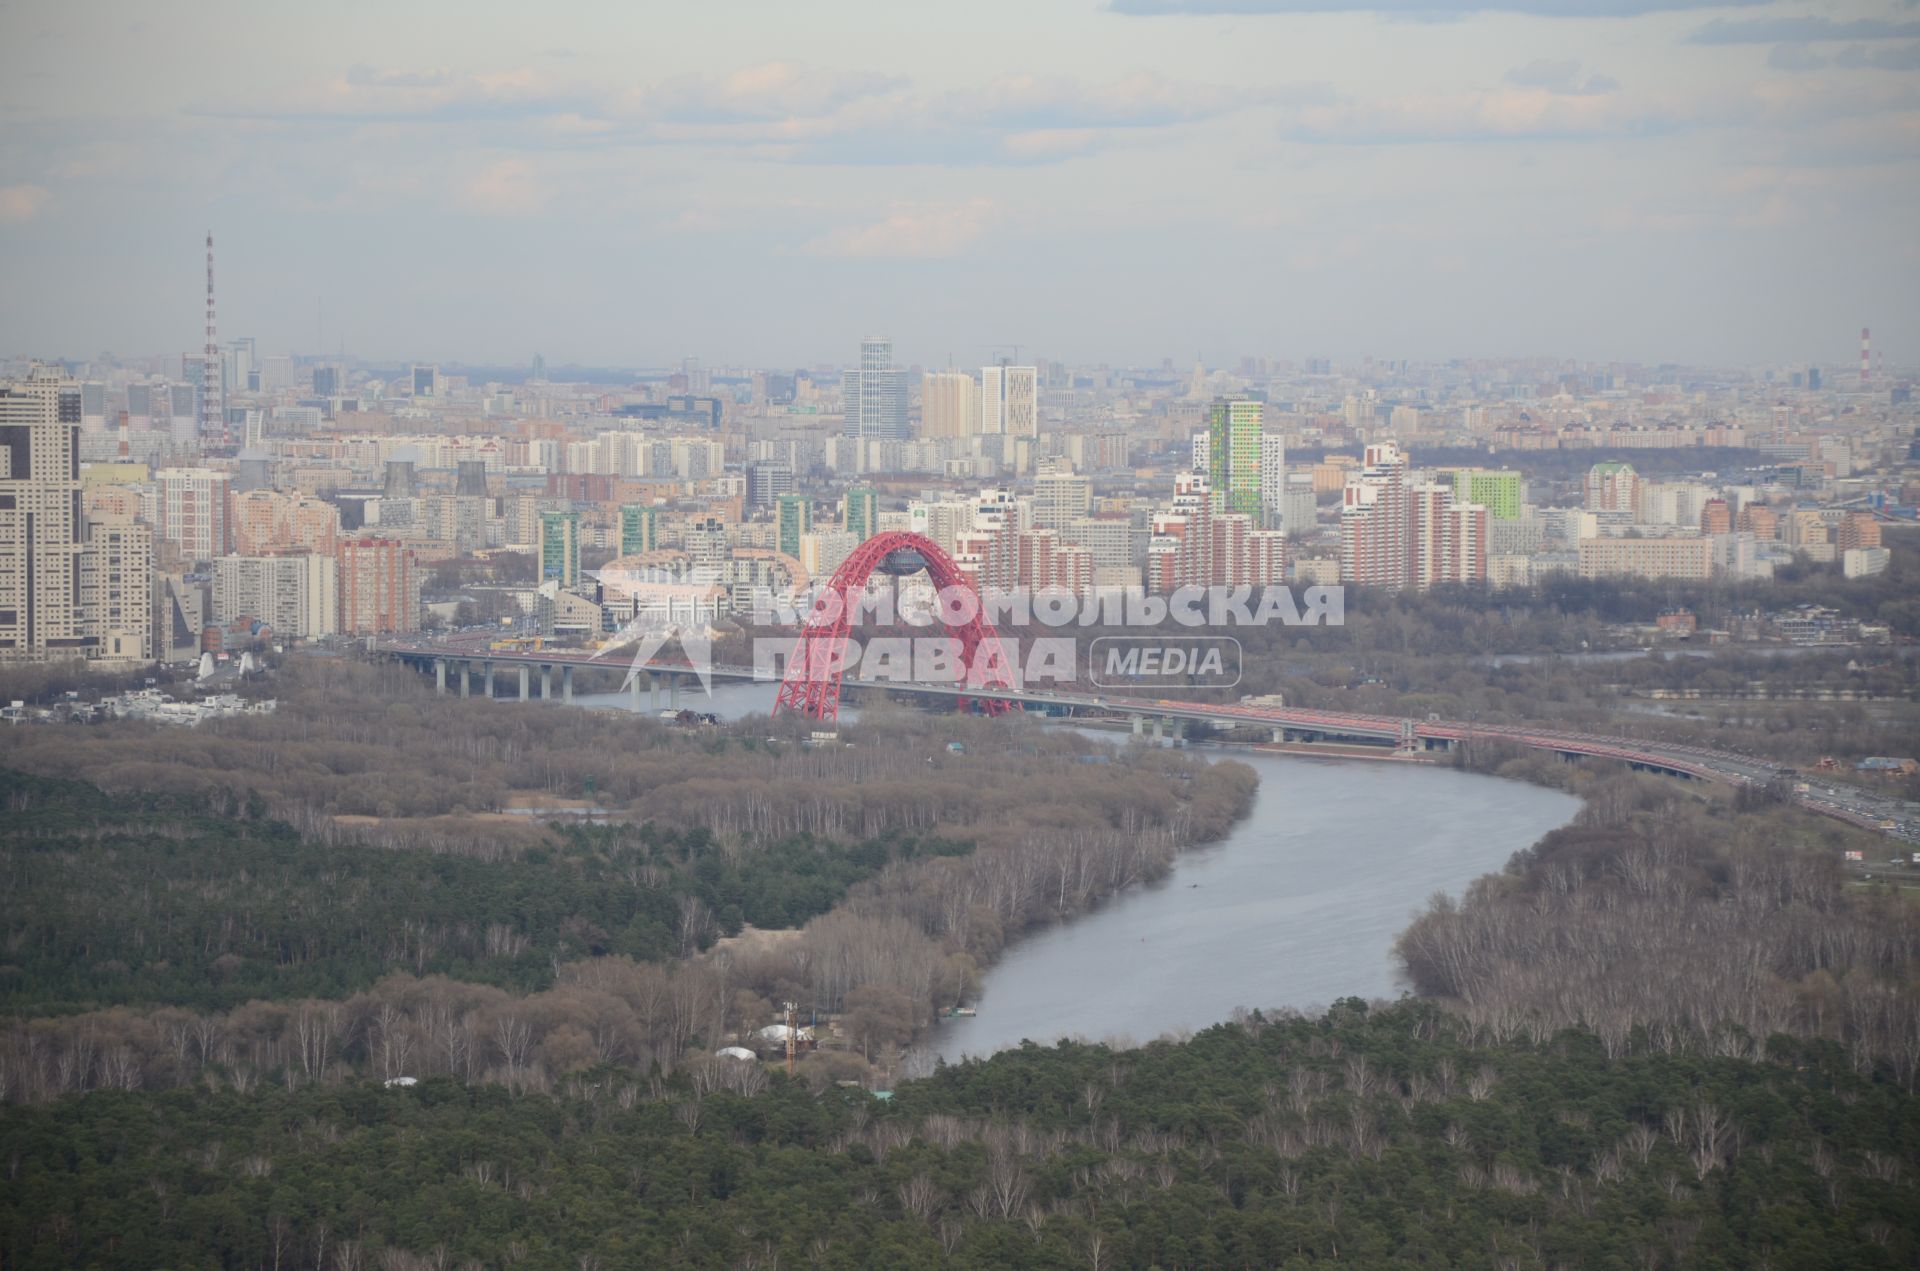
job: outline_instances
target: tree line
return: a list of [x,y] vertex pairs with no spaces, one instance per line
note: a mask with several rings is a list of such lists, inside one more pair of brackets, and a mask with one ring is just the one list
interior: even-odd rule
[[10,1110],[0,1124],[0,1258],[15,1267],[219,1265],[326,1271],[496,1267],[974,1267],[1443,1266],[1895,1268],[1916,1259],[1917,1104],[1896,1086],[1867,1080],[1828,1046],[1779,1040],[1752,1058],[1649,1052],[1614,1058],[1585,1031],[1492,1041],[1426,1003],[1376,1008],[1348,999],[1323,1017],[1250,1013],[1191,1038],[1128,1051],[1065,1042],[948,1067],[878,1103],[864,1092],[761,1075],[744,1091],[702,1066],[663,1075],[601,1065],[542,1095],[436,1079],[404,1090],[368,1082],[112,1093]]
[[1840,1042],[1863,1072],[1880,1073],[1911,1092],[1920,1076],[1920,992],[1911,971],[1920,961],[1920,912],[1899,892],[1852,890],[1840,866],[1844,849],[1887,851],[1879,838],[1778,805],[1701,801],[1667,781],[1621,774],[1588,786],[1578,818],[1517,855],[1503,873],[1476,879],[1459,901],[1439,895],[1399,939],[1397,951],[1417,992],[1451,1002],[1487,1037],[1548,1036],[1570,1026],[1592,1031],[1614,1056],[1637,1049],[1754,1055],[1780,1033]]

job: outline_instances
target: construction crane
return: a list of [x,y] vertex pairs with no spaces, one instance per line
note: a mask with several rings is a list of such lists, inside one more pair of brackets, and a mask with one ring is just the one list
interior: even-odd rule
[[1020,364],[1020,356],[1022,345],[1016,343],[1012,344],[988,344],[975,346],[979,349],[993,351],[1012,350],[1012,360],[1007,364],[1014,365]]

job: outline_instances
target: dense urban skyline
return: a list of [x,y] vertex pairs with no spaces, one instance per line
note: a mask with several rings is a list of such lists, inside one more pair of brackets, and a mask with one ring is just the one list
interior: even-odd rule
[[1067,5],[977,5],[938,20],[915,8],[860,4],[664,12],[572,4],[531,18],[438,6],[294,13],[241,6],[9,7],[0,231],[17,289],[38,299],[0,320],[0,348],[26,355],[165,354],[199,347],[199,238],[210,226],[222,244],[222,325],[277,351],[518,364],[539,348],[558,364],[670,365],[684,355],[753,366],[839,362],[859,334],[892,333],[902,364],[978,366],[986,344],[1015,343],[1067,361],[1372,355],[1424,358],[1518,354],[1718,364],[1846,362],[1861,324],[1903,365],[1920,335],[1920,251],[1905,228],[1920,217],[1913,151],[1920,24],[1909,7],[1655,3],[1339,5],[1329,0],[1091,0]]

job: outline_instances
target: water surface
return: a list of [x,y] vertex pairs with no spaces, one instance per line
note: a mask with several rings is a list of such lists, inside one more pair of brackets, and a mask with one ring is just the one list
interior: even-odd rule
[[1299,759],[1234,752],[1258,771],[1261,785],[1251,812],[1224,841],[1182,855],[1167,880],[1119,895],[1091,914],[1015,943],[985,977],[976,1018],[947,1021],[932,1042],[946,1059],[1064,1037],[1151,1039],[1165,1032],[1202,1028],[1228,1018],[1236,1007],[1323,1006],[1343,996],[1394,997],[1401,991],[1391,953],[1392,941],[1436,890],[1457,894],[1476,876],[1501,868],[1512,853],[1572,818],[1580,803],[1572,796],[1529,785],[1439,768],[1376,762]]

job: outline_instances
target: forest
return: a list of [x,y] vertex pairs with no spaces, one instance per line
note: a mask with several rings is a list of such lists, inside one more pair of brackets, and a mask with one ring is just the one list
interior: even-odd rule
[[338,995],[364,988],[394,969],[525,990],[550,986],[555,963],[611,954],[644,960],[688,955],[742,929],[798,927],[832,907],[851,886],[898,862],[970,852],[971,843],[899,836],[848,842],[797,834],[753,846],[723,843],[706,830],[566,824],[510,859],[307,842],[281,821],[207,814],[182,796],[107,796],[85,783],[0,771],[0,804],[9,812],[0,839],[14,918],[0,991],[0,1011],[39,1017],[118,1003],[227,1009],[252,999]]
[[1499,1038],[1423,1002],[1374,1009],[1348,999],[1320,1018],[1250,1012],[1189,1039],[1125,1051],[1069,1042],[947,1067],[880,1102],[865,1092],[759,1074],[749,1094],[695,1065],[667,1075],[608,1065],[585,1070],[548,1096],[435,1079],[405,1089],[364,1082],[96,1094],[10,1110],[0,1124],[0,1259],[23,1270],[93,1265],[412,1271],[417,1268],[817,1267],[1302,1267],[1334,1261],[1369,1267],[1897,1268],[1914,1265],[1920,1115],[1902,1088],[1863,1077],[1832,1044],[1777,1038],[1751,1058],[1646,1052],[1613,1058],[1591,1033]]
[[1846,848],[1884,853],[1884,840],[1771,800],[1762,792],[1704,800],[1673,783],[1623,774],[1586,785],[1578,818],[1516,856],[1504,872],[1474,880],[1460,900],[1438,895],[1400,938],[1397,949],[1417,993],[1455,1003],[1468,1021],[1498,1037],[1523,1032],[1537,1037],[1574,1027],[1595,1034],[1610,1055],[1645,1048],[1753,1056],[1780,1034],[1833,1040],[1861,1068],[1913,1092],[1920,1073],[1920,911],[1906,893],[1854,887],[1840,866]]
[[[1571,788],[1584,802],[1577,820],[1413,920],[1397,947],[1416,999],[1339,1003],[1322,1017],[1250,1009],[1203,1033],[1127,1049],[1066,1042],[935,1069],[912,1044],[1014,940],[1165,872],[1181,849],[1221,836],[1253,798],[1251,769],[1181,751],[1096,745],[1028,719],[935,718],[869,703],[833,746],[808,746],[778,720],[688,731],[625,715],[436,698],[414,677],[377,667],[299,661],[277,674],[278,713],[165,733],[145,725],[17,729],[0,736],[0,841],[6,945],[0,952],[0,1266],[206,1266],[364,1271],[460,1267],[1205,1266],[1898,1267],[1918,1259],[1920,921],[1909,899],[1849,884],[1837,857],[1874,839],[1774,800],[1470,745],[1462,766]],[[723,1057],[787,1000],[826,1040],[795,1066]],[[510,812],[542,801],[615,817],[548,821]]]
[[[434,699],[417,680],[366,667],[296,669],[279,713],[159,734],[149,724],[15,730],[6,753],[45,772],[82,772],[110,786],[18,772],[0,774],[0,859],[9,882],[0,994],[12,1019],[0,1036],[0,1098],[35,1101],[96,1088],[159,1089],[205,1080],[236,1086],[443,1074],[537,1091],[590,1063],[674,1066],[769,1022],[775,1001],[797,1001],[811,1016],[844,1014],[847,1047],[808,1056],[808,1081],[889,1079],[907,1043],[974,990],[979,972],[1024,930],[1069,918],[1123,888],[1162,875],[1182,848],[1219,837],[1250,803],[1255,779],[1245,766],[1141,748],[1102,754],[1085,738],[1021,721],[946,720],[876,709],[828,748],[764,739],[765,718],[730,729],[676,730],[633,717]],[[640,810],[619,821],[586,824],[467,813],[460,790],[534,788],[563,765],[575,774],[551,786]],[[423,791],[412,818],[323,812],[380,806],[382,789]]]

